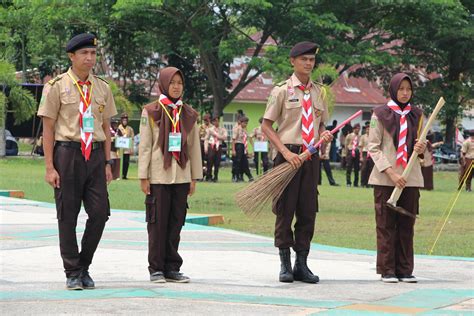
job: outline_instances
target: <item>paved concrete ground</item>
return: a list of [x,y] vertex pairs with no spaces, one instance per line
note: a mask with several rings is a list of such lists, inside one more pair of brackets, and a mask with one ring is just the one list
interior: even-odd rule
[[[184,259],[183,272],[193,279],[190,284],[153,284],[148,281],[147,260],[147,236],[143,212],[114,210],[109,221],[90,270],[97,286],[96,290],[64,291],[65,282],[59,251],[54,204],[4,197],[0,197],[0,268],[0,314],[5,315],[34,314],[175,314],[242,315],[261,314],[308,315],[315,314],[340,315],[389,313],[393,315],[402,314],[472,315],[474,311],[474,259],[416,256],[415,273],[419,280],[418,284],[382,284],[375,273],[375,252],[324,246],[314,244],[308,262],[313,271],[321,277],[321,283],[314,285],[301,283],[285,284],[278,282],[279,258],[272,239],[208,226],[186,223],[182,234],[181,253]],[[86,219],[86,214],[82,211],[77,229],[80,236]]]

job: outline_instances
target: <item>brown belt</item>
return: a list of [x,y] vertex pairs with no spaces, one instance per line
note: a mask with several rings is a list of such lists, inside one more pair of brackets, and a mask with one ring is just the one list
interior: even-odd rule
[[[55,144],[55,146],[67,147],[81,150],[81,144],[80,142],[68,141],[56,141]],[[92,150],[94,150],[104,148],[104,142],[93,142],[92,145]]]

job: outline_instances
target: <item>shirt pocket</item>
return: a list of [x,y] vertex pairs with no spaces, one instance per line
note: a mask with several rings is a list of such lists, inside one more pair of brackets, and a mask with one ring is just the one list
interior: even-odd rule
[[64,117],[66,121],[71,122],[76,119],[77,119],[79,112],[79,108],[80,100],[78,96],[65,94],[61,93],[61,106],[60,115]]

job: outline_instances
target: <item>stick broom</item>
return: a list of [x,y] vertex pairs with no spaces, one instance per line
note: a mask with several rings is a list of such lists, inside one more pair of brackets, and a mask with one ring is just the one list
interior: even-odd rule
[[[297,172],[299,170],[294,168],[287,162],[285,162],[267,172],[236,194],[236,203],[243,212],[248,215],[258,215],[271,202],[274,210],[279,197],[283,194],[283,192]],[[299,155],[300,159],[303,161],[314,154],[324,141],[321,138],[317,143],[309,148]],[[359,110],[332,130],[329,132],[332,134],[336,133],[348,123],[362,114],[362,110]]]

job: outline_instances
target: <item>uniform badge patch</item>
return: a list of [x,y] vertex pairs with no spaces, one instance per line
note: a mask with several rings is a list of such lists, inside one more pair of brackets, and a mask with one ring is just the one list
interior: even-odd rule
[[318,118],[323,115],[323,110],[316,109],[314,112],[316,117]]
[[377,124],[377,117],[374,115],[373,115],[370,122],[370,128],[375,128]]
[[143,109],[141,116],[141,125],[147,125],[148,121],[148,111],[145,109]]
[[104,112],[105,106],[103,105],[99,105],[99,112],[102,113]]

